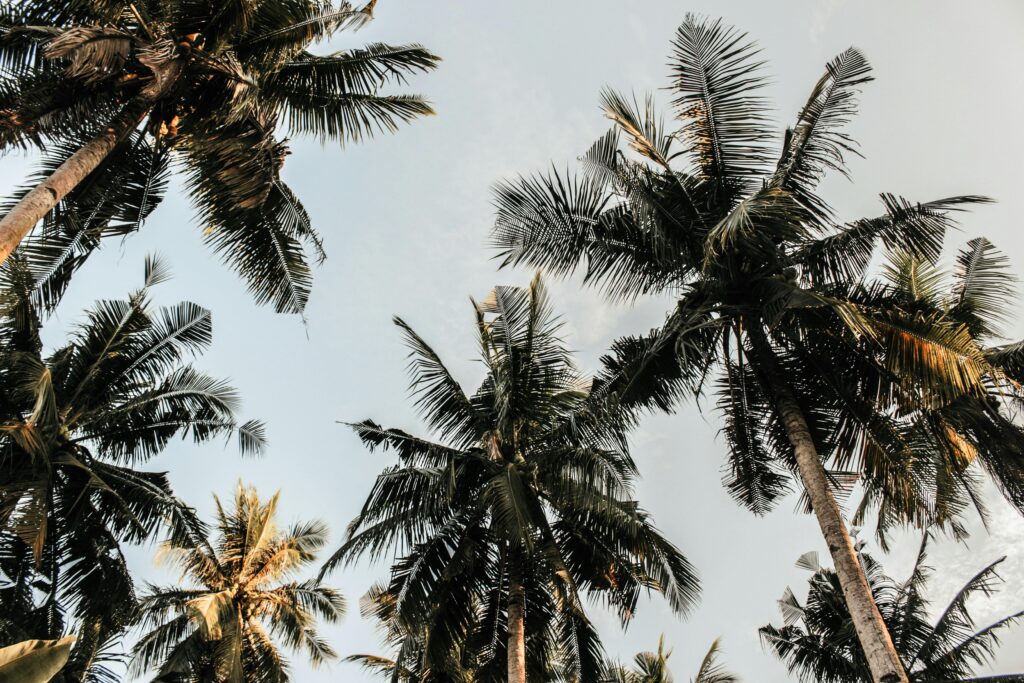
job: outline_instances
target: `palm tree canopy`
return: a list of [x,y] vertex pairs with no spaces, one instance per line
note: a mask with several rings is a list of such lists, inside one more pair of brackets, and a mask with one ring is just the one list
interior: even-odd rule
[[477,680],[505,680],[509,575],[517,576],[526,591],[526,649],[530,680],[550,680],[558,674],[550,666],[556,650],[565,655],[564,674],[593,681],[601,669],[601,649],[596,632],[585,614],[582,596],[588,593],[616,610],[624,621],[630,618],[644,589],[662,592],[676,612],[685,612],[697,599],[698,580],[688,561],[656,529],[631,495],[636,468],[626,448],[623,430],[605,406],[602,388],[580,375],[558,334],[560,327],[538,278],[527,288],[499,287],[474,307],[485,378],[476,392],[466,394],[433,349],[403,321],[396,320],[410,348],[411,388],[423,417],[438,437],[435,441],[366,421],[353,426],[368,447],[395,450],[401,462],[380,474],[359,516],[350,524],[348,540],[326,564],[325,571],[365,553],[377,558],[393,551],[398,554],[388,590],[395,596],[394,613],[404,628],[423,628],[430,634],[426,656],[431,668],[440,672],[458,668],[448,662],[464,644],[481,657]]
[[[610,664],[599,683],[673,683],[674,679],[668,667],[668,660],[673,651],[665,651],[663,635],[659,640],[657,652],[640,652],[634,658],[634,664],[631,669],[619,664]],[[719,658],[721,652],[720,641],[716,638],[702,659],[695,675],[690,679],[690,683],[740,683],[740,678],[731,673],[720,663]]]
[[71,273],[108,237],[136,231],[165,194],[172,161],[177,161],[208,243],[247,281],[258,302],[271,302],[278,311],[302,312],[311,284],[309,259],[323,257],[320,239],[298,199],[279,176],[288,148],[282,134],[345,143],[396,130],[399,124],[433,112],[421,96],[383,93],[382,88],[435,68],[439,59],[421,46],[374,44],[324,55],[312,53],[314,46],[342,30],[358,28],[372,17],[373,2],[359,10],[345,1],[336,6],[328,0],[263,0],[238,4],[219,0],[136,0],[132,3],[103,0],[19,0],[0,4],[0,151],[29,146],[46,150],[34,186],[142,96],[149,103],[136,128],[94,172],[48,214],[36,239],[21,247],[32,267],[36,287],[46,291],[63,289]]
[[166,473],[141,470],[138,466],[161,451],[177,435],[199,442],[236,434],[242,453],[259,453],[264,446],[263,427],[258,421],[237,422],[238,394],[228,383],[200,372],[189,363],[189,357],[202,352],[212,341],[210,312],[188,301],[166,308],[153,308],[149,290],[168,276],[168,270],[156,259],[147,260],[144,286],[125,299],[98,302],[71,333],[69,341],[47,353],[39,336],[43,317],[30,296],[30,279],[19,258],[3,265],[0,312],[0,570],[8,581],[0,593],[0,633],[5,644],[28,638],[56,638],[73,621],[80,630],[71,667],[86,657],[93,663],[107,638],[119,634],[135,603],[134,587],[121,552],[121,542],[142,542],[162,530],[179,535],[197,527],[191,511],[174,496]]
[[[371,654],[356,654],[347,656],[344,661],[361,665],[364,670],[395,683],[423,683],[443,681],[447,683],[474,683],[477,679],[477,667],[484,654],[471,650],[473,643],[468,641],[451,644],[458,649],[446,658],[446,669],[442,672],[430,669],[431,663],[428,656],[430,634],[423,624],[413,624],[402,621],[395,609],[400,597],[383,584],[379,584],[372,587],[362,599],[360,605],[361,615],[366,619],[376,621],[386,646],[394,653],[391,657]],[[480,624],[474,624],[473,629],[479,628]]]
[[[1011,683],[1024,680],[1024,674],[1015,674],[975,677],[975,669],[991,663],[1003,631],[1024,618],[1024,611],[1013,613],[987,624],[979,624],[969,611],[975,597],[995,595],[1001,581],[997,571],[1004,557],[984,567],[961,587],[941,612],[927,599],[928,583],[934,571],[927,563],[927,549],[932,537],[928,532],[923,539],[910,577],[901,583],[884,574],[881,565],[867,553],[860,554],[867,571],[872,591],[911,681],[942,683],[978,681]],[[802,681],[821,683],[859,683],[871,680],[864,656],[857,642],[836,575],[831,569],[818,567],[816,553],[807,553],[797,565],[812,570],[807,599],[802,605],[788,587],[779,603],[784,619],[783,627],[765,626],[760,629],[763,643]]]
[[[792,488],[796,460],[765,377],[784,377],[796,396],[837,497],[845,496],[859,479],[868,493],[860,513],[877,510],[880,531],[897,522],[942,523],[962,532],[957,516],[978,503],[977,476],[986,471],[1016,507],[1024,511],[1024,434],[1009,417],[1003,397],[1019,397],[1020,345],[999,346],[1000,324],[1013,297],[1004,258],[983,240],[973,240],[957,259],[956,275],[948,279],[936,269],[945,236],[962,210],[988,200],[971,194],[920,203],[886,193],[879,216],[842,222],[816,189],[827,172],[847,173],[844,159],[858,149],[843,127],[855,113],[858,90],[873,78],[868,60],[852,47],[831,60],[776,152],[758,48],[745,35],[717,21],[689,15],[677,32],[671,57],[674,130],[667,129],[651,98],[639,102],[608,90],[602,94],[602,107],[614,126],[582,156],[580,174],[551,172],[506,182],[497,189],[498,216],[492,237],[506,265],[526,264],[565,276],[581,269],[584,281],[624,300],[655,293],[674,295],[676,302],[660,329],[618,340],[605,360],[605,380],[624,408],[671,410],[681,398],[713,391],[724,414],[729,457],[724,483],[736,500],[760,515]],[[870,267],[882,247],[890,263],[879,278]]]
[[202,536],[173,539],[162,545],[161,560],[167,566],[181,571],[183,586],[149,586],[140,604],[141,628],[147,632],[134,647],[131,673],[156,669],[160,680],[227,683],[282,683],[288,679],[288,664],[280,651],[280,644],[303,653],[314,666],[337,657],[332,648],[317,634],[317,622],[335,623],[344,613],[344,600],[338,592],[313,580],[298,580],[298,575],[313,563],[326,541],[327,527],[320,521],[305,522],[281,530],[276,523],[278,493],[264,503],[254,489],[239,484],[230,510],[217,499],[216,540],[212,543]]

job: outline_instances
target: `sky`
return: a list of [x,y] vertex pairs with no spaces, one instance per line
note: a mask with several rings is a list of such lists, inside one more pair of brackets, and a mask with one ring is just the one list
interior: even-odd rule
[[[263,458],[243,459],[232,445],[175,443],[147,467],[169,471],[176,491],[209,518],[213,492],[229,497],[240,479],[268,495],[280,488],[282,523],[319,517],[331,525],[333,550],[380,469],[393,462],[389,455],[369,454],[340,421],[375,420],[389,426],[424,431],[407,395],[406,352],[391,317],[400,314],[440,352],[466,387],[480,381],[469,297],[483,297],[494,284],[526,284],[529,270],[498,270],[487,241],[494,214],[491,189],[500,179],[572,163],[609,126],[596,105],[601,87],[654,94],[667,111],[668,53],[672,35],[687,11],[722,17],[760,41],[780,128],[792,121],[828,59],[853,44],[865,51],[878,79],[864,88],[860,115],[850,128],[865,157],[851,161],[852,181],[830,178],[822,190],[845,218],[878,215],[880,191],[923,201],[960,194],[987,194],[999,202],[966,215],[949,249],[983,233],[1006,252],[1019,272],[1024,272],[1024,241],[1016,217],[1024,214],[1019,164],[1024,155],[1023,3],[994,1],[824,1],[380,0],[374,22],[356,34],[340,34],[323,52],[371,42],[420,42],[444,59],[438,72],[415,78],[408,88],[427,95],[439,113],[388,136],[343,149],[295,139],[284,172],[323,235],[329,259],[317,270],[306,322],[254,304],[244,285],[204,246],[190,207],[177,184],[138,236],[109,244],[79,273],[46,332],[47,343],[58,344],[92,300],[121,296],[141,284],[144,256],[159,252],[177,276],[153,291],[158,304],[192,300],[213,310],[215,344],[196,364],[214,375],[230,378],[244,396],[243,416],[266,421],[271,448]],[[776,602],[788,585],[803,598],[807,574],[793,564],[806,550],[828,555],[813,518],[797,512],[792,498],[761,519],[736,506],[720,483],[725,447],[713,405],[689,403],[675,415],[647,417],[632,440],[642,477],[636,493],[661,529],[694,562],[703,579],[703,601],[687,619],[679,620],[659,599],[645,600],[625,633],[611,614],[592,610],[609,653],[625,658],[655,645],[664,632],[676,679],[689,679],[712,640],[721,636],[725,663],[748,682],[773,683],[787,680],[784,667],[761,648],[756,628],[781,621]],[[980,622],[1024,608],[1024,522],[992,491],[988,532],[974,519],[969,542],[938,541],[932,553],[934,606],[942,606],[979,568],[1005,554],[999,594],[974,606]],[[668,302],[649,298],[631,306],[606,301],[576,281],[550,281],[554,303],[566,321],[566,340],[589,371],[613,338],[659,325]],[[387,565],[364,563],[329,578],[350,600],[347,618],[325,632],[339,653],[382,652],[375,628],[358,615],[358,599],[373,582],[386,576]],[[293,679],[305,683],[373,680],[348,663],[312,671],[295,656]],[[882,562],[892,575],[906,577],[917,548],[917,532],[903,532]],[[1024,627],[1005,638],[992,672],[1024,671]],[[152,564],[153,546],[128,552],[141,580],[174,581]],[[19,185],[32,159],[16,156],[0,160],[0,188]],[[1007,335],[1024,336],[1020,322]]]

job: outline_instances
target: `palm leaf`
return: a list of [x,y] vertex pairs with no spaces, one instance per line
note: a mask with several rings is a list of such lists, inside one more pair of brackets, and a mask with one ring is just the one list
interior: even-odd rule
[[688,147],[696,167],[702,175],[716,183],[721,198],[727,201],[745,189],[751,176],[762,175],[767,157],[765,142],[772,136],[767,124],[765,101],[755,93],[766,83],[759,71],[763,63],[755,60],[759,49],[741,33],[717,20],[710,20],[688,14],[673,40],[673,54],[670,64],[676,97],[673,103],[683,124],[678,136]]
[[843,129],[856,113],[857,105],[856,95],[860,86],[872,80],[870,64],[861,52],[854,48],[849,48],[826,64],[826,72],[815,85],[807,102],[799,114],[795,126],[787,131],[782,153],[772,179],[773,185],[791,190],[808,206],[827,216],[829,212],[828,207],[812,193],[828,169],[847,174],[844,155],[858,153],[855,142]]

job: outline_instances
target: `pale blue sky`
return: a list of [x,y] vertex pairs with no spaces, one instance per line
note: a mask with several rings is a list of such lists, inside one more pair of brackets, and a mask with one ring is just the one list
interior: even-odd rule
[[[406,396],[405,351],[390,318],[399,313],[441,351],[468,386],[478,380],[469,296],[483,296],[495,283],[526,283],[530,272],[497,272],[486,242],[492,219],[490,187],[500,178],[573,161],[607,126],[595,103],[602,85],[640,93],[665,86],[670,38],[686,11],[722,16],[760,40],[774,81],[770,89],[781,124],[790,122],[829,57],[854,44],[873,62],[878,80],[864,91],[861,115],[851,128],[867,159],[852,161],[854,182],[828,181],[829,198],[849,217],[876,214],[878,192],[891,191],[919,201],[969,192],[990,195],[1000,202],[968,216],[952,247],[982,232],[1008,253],[1017,269],[1024,269],[1024,243],[1015,217],[1024,213],[1019,164],[1024,157],[1023,4],[1016,2],[750,1],[585,0],[380,0],[375,22],[359,33],[340,36],[335,47],[375,41],[422,43],[445,59],[439,71],[412,83],[435,103],[439,116],[414,124],[396,135],[344,150],[296,140],[285,171],[324,236],[329,259],[317,272],[307,323],[254,306],[243,285],[206,250],[177,185],[139,236],[109,245],[78,275],[47,335],[54,343],[92,299],[121,295],[140,282],[144,254],[159,251],[178,275],[155,292],[159,303],[190,299],[213,309],[215,344],[200,366],[233,380],[245,397],[244,415],[265,419],[272,447],[264,459],[242,460],[231,447],[176,444],[149,466],[169,470],[178,493],[208,514],[213,490],[226,496],[240,477],[267,494],[281,487],[283,521],[320,516],[332,525],[334,545],[388,456],[367,454],[338,420],[373,419],[412,430],[422,428]],[[722,635],[726,662],[749,682],[786,681],[784,669],[759,646],[756,628],[779,619],[775,601],[789,584],[802,596],[806,574],[792,565],[805,550],[825,551],[813,519],[795,513],[792,499],[761,520],[735,506],[719,483],[724,449],[714,411],[687,405],[678,416],[650,417],[636,434],[633,448],[644,475],[638,494],[665,533],[693,560],[703,576],[704,599],[689,621],[678,621],[658,600],[643,604],[625,635],[611,616],[594,611],[609,651],[625,656],[656,645],[660,632],[676,651],[671,661],[678,680],[690,677],[711,640]],[[1004,590],[977,610],[981,620],[1024,608],[1024,526],[1019,517],[994,496],[991,534],[979,531],[967,545],[939,544],[934,596],[939,604],[983,564],[1007,553]],[[616,335],[647,329],[660,321],[666,302],[643,301],[633,308],[610,304],[572,283],[553,285],[555,303],[567,321],[568,340],[588,369]],[[330,578],[350,598],[350,614],[327,634],[341,654],[380,651],[376,633],[358,616],[357,599],[387,568],[363,565]],[[371,680],[350,664],[312,672],[297,663],[294,679],[306,683]],[[1024,628],[1002,649],[996,671],[1024,670]],[[27,161],[13,157],[0,164],[0,180],[6,188],[20,182]],[[909,535],[885,565],[902,576],[917,542]],[[163,580],[146,548],[130,553],[139,576]]]

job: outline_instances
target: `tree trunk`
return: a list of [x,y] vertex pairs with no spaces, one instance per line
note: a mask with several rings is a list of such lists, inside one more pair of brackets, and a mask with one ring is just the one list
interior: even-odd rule
[[799,473],[831,555],[854,627],[875,683],[908,683],[908,678],[885,624],[878,609],[837,503],[831,491],[825,470],[811,436],[805,417],[794,392],[779,369],[772,349],[758,321],[748,331],[755,355],[753,360],[774,401],[775,406],[794,451]]
[[106,159],[126,136],[130,134],[149,111],[154,103],[151,99],[140,96],[131,101],[100,133],[85,144],[60,165],[53,173],[25,195],[0,221],[0,263],[4,262],[39,221]]
[[4,262],[39,221],[101,164],[150,112],[156,102],[170,93],[184,68],[183,60],[174,56],[167,60],[163,54],[153,55],[147,52],[139,55],[140,61],[152,71],[152,79],[122,110],[102,131],[68,158],[47,178],[25,195],[0,221],[0,265]]
[[526,601],[525,588],[523,584],[521,568],[518,564],[519,559],[513,556],[510,560],[509,581],[508,617],[508,683],[526,683],[525,622]]

